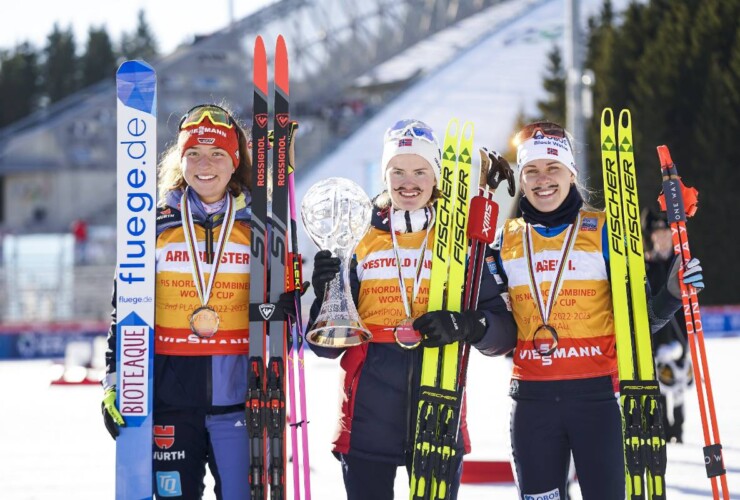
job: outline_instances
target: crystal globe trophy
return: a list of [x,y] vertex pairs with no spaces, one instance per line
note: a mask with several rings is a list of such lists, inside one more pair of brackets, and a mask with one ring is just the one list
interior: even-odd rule
[[349,276],[350,262],[356,246],[369,228],[372,209],[371,201],[359,185],[348,179],[337,177],[333,177],[318,182],[311,187],[303,198],[301,206],[301,214],[305,229],[316,245],[321,249],[330,250],[332,254],[340,259],[339,273],[327,284],[319,314],[312,328],[306,335],[306,339],[313,344],[323,346],[341,348],[359,345],[370,340],[373,336],[361,321],[352,296]]

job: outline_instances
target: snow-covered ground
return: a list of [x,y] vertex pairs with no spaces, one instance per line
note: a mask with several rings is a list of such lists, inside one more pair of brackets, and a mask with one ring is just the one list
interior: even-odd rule
[[[4,500],[98,500],[114,498],[115,446],[104,427],[100,411],[101,388],[94,386],[49,386],[50,362],[42,361],[0,362],[0,498]],[[335,427],[339,387],[338,362],[318,358],[307,351],[306,362],[312,492],[312,498],[322,500],[343,499],[344,495],[339,465],[330,452],[330,442]],[[474,452],[466,458],[473,460],[508,460],[508,419],[510,401],[506,394],[509,367],[506,360],[486,358],[475,352],[470,364],[468,397],[470,429]],[[740,347],[740,337],[707,339],[707,350],[730,491],[740,495],[740,405],[738,401],[734,366]],[[693,500],[711,498],[711,485],[705,475],[702,455],[703,437],[695,390],[687,393],[685,443],[668,445],[667,493],[670,500]],[[460,499],[517,498],[514,484],[487,485],[462,484]],[[406,473],[399,468],[396,491],[399,499],[407,498]],[[211,489],[204,498],[215,499]]]

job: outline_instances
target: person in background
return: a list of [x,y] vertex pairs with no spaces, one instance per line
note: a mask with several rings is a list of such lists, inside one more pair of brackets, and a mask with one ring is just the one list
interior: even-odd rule
[[[394,481],[398,466],[404,466],[411,474],[423,350],[397,340],[394,332],[412,329],[422,334],[421,346],[440,346],[457,341],[468,342],[487,355],[503,354],[513,349],[515,338],[514,324],[501,292],[505,292],[487,269],[483,271],[478,309],[461,312],[441,311],[427,312],[430,272],[435,231],[435,201],[440,195],[437,185],[440,173],[441,152],[435,135],[429,125],[409,118],[392,125],[384,134],[381,173],[386,190],[375,198],[371,228],[357,246],[350,273],[353,296],[361,319],[374,335],[370,343],[343,349],[311,346],[319,357],[340,358],[343,377],[339,428],[332,448],[341,465],[348,500],[389,500],[394,498]],[[308,324],[313,324],[318,314],[326,286],[339,271],[339,260],[328,251],[320,251],[315,255],[312,282],[316,295]],[[470,448],[463,403],[457,451],[452,465],[451,498],[456,498],[462,470],[462,457]]]
[[71,231],[74,239],[75,251],[75,264],[82,265],[87,263],[88,228],[87,222],[83,219],[76,219],[71,226]]
[[[571,453],[583,498],[605,500],[623,500],[625,493],[625,468],[620,407],[617,396],[618,382],[613,314],[608,259],[606,214],[586,206],[577,183],[577,171],[570,135],[560,125],[549,122],[535,122],[525,126],[516,134],[518,175],[522,197],[520,201],[522,216],[505,222],[494,244],[498,259],[499,279],[507,285],[517,329],[517,338],[510,392],[512,398],[511,429],[512,453],[516,479],[521,498],[565,498]],[[649,300],[651,328],[654,333],[668,322],[680,305],[678,289],[678,262],[668,269],[666,284]],[[702,288],[701,267],[696,260],[685,270],[684,281]]]
[[[683,311],[679,310],[670,321],[653,336],[653,346],[656,362],[656,370],[661,392],[662,418],[667,442],[683,443],[684,397],[686,390],[694,382],[691,362],[688,357],[687,333]],[[675,258],[671,231],[664,214],[646,207],[642,212],[643,239],[645,250],[646,270],[648,282],[652,289],[658,289],[665,284],[666,275]]]

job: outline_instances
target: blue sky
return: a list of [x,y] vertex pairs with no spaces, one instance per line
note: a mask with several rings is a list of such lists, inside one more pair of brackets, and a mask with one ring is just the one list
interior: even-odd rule
[[136,0],[37,0],[14,2],[12,9],[5,9],[8,16],[0,33],[0,49],[11,49],[18,43],[30,41],[40,48],[44,46],[48,35],[56,21],[63,29],[72,25],[78,47],[86,43],[88,28],[105,25],[110,36],[117,42],[122,32],[130,32],[136,27],[138,10],[144,9],[148,21],[159,42],[160,51],[166,54],[182,42],[191,40],[193,35],[210,33],[228,25],[230,5],[233,5],[234,18],[238,19],[275,0],[217,0],[205,3],[197,0],[179,0],[175,2]]

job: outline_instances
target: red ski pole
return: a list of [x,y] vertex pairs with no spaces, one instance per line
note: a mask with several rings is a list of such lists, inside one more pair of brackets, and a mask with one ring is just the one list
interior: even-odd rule
[[[478,195],[472,198],[470,204],[467,232],[471,245],[469,252],[468,267],[464,293],[463,310],[471,310],[477,308],[481,277],[485,258],[485,250],[494,240],[499,209],[498,205],[493,199],[497,187],[503,182],[507,182],[507,188],[510,196],[514,196],[515,192],[514,174],[507,161],[496,152],[489,152],[485,147],[479,150],[481,158],[479,180]],[[465,381],[470,347],[467,343],[463,348],[458,379],[460,386],[465,386]],[[488,187],[487,178],[491,178],[492,187]]]
[[686,218],[696,213],[698,192],[693,188],[688,188],[682,183],[666,145],[657,146],[663,181],[663,190],[658,200],[662,210],[666,211],[672,234],[674,252],[681,260],[682,265],[679,271],[679,281],[694,375],[701,416],[705,445],[703,449],[707,477],[711,479],[714,500],[719,500],[720,494],[717,479],[719,476],[723,500],[730,498],[722,454],[722,448],[716,415],[707,359],[697,292],[694,287],[683,283],[684,268],[691,259],[686,226]]

